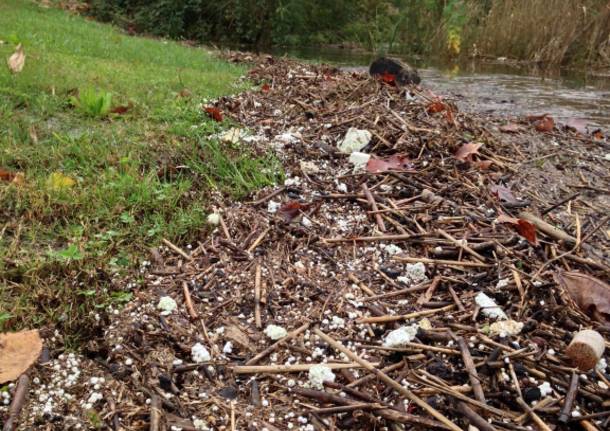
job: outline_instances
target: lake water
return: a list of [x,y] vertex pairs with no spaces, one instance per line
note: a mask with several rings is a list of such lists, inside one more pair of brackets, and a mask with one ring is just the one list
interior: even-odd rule
[[[529,66],[507,64],[501,61],[488,62],[472,61],[455,64],[431,60],[409,62],[417,66],[422,77],[422,86],[427,87],[437,94],[451,96],[462,110],[474,112],[492,113],[500,115],[515,116],[548,113],[561,122],[571,119],[582,119],[587,121],[590,125],[610,129],[610,77],[593,77],[584,71],[564,70],[542,71]],[[296,49],[275,49],[272,54],[289,56],[307,60],[333,63],[347,69],[364,70],[375,56],[370,53],[337,48],[298,48]]]

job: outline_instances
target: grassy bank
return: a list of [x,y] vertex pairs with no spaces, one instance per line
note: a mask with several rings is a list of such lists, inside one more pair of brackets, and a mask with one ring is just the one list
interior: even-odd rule
[[[275,160],[266,155],[256,156],[239,147],[227,148],[209,136],[230,125],[212,121],[201,111],[204,100],[244,89],[237,79],[245,70],[213,58],[209,53],[170,42],[130,37],[110,26],[98,24],[54,9],[42,8],[28,1],[8,0],[0,3],[0,144],[0,202],[0,331],[27,325],[57,324],[75,337],[88,332],[97,311],[127,300],[131,295],[112,280],[133,269],[149,247],[164,237],[174,241],[195,240],[205,228],[206,198],[213,188],[238,196],[274,181],[278,172]],[[11,75],[4,61],[20,42],[25,48],[26,60],[23,72]],[[106,106],[128,108],[123,114],[109,113]]]

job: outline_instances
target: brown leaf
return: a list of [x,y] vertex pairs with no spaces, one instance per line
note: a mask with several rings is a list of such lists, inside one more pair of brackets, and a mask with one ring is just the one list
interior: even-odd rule
[[0,168],[0,181],[11,182],[13,181],[16,175],[14,172],[11,172]]
[[7,63],[10,71],[15,74],[21,72],[24,66],[26,56],[22,44],[18,44],[14,53],[7,59]]
[[469,143],[463,145],[455,154],[456,159],[463,161],[471,160],[472,156],[478,153],[479,148],[484,144],[481,143]]
[[280,215],[286,222],[290,222],[299,215],[302,210],[306,210],[310,205],[306,204],[296,201],[289,201],[281,206],[278,211],[278,215]]
[[553,118],[547,114],[541,114],[543,115],[531,116],[527,117],[528,121],[532,123],[537,131],[542,132],[550,132],[555,128],[555,123]]
[[0,384],[16,380],[22,374],[38,359],[42,349],[42,341],[37,330],[31,330],[27,331],[22,331],[15,333],[4,333],[0,334]]
[[497,196],[500,201],[511,203],[516,203],[520,201],[514,197],[511,190],[506,187],[499,185],[494,184],[490,188],[492,193]]
[[487,170],[493,165],[493,161],[489,160],[481,160],[483,161],[478,161],[472,162],[472,165],[477,168],[481,170]]
[[219,122],[223,122],[223,117],[222,113],[218,108],[214,107],[205,107],[205,111],[208,115],[211,118],[215,121]]
[[516,123],[512,122],[509,123],[501,126],[500,125],[499,129],[501,132],[508,133],[518,133],[524,130],[524,127]]
[[122,115],[129,111],[133,106],[133,105],[130,101],[127,105],[119,106],[114,107],[110,112],[115,114]]
[[389,157],[385,159],[375,159],[371,158],[367,163],[366,170],[371,173],[378,173],[385,172],[391,170],[396,170],[409,169],[411,166],[410,160],[405,156],[397,154]]
[[441,112],[442,112],[449,109],[448,108],[446,104],[440,101],[433,101],[428,105],[426,109],[429,114],[431,114]]
[[499,223],[504,223],[511,224],[519,234],[527,240],[530,244],[534,245],[538,245],[535,225],[530,222],[526,220],[511,217],[504,214],[500,214],[496,220]]
[[605,137],[601,130],[599,128],[592,133],[593,139],[594,141],[599,142],[603,141],[605,138]]
[[555,281],[565,290],[580,309],[595,320],[605,323],[610,323],[610,285],[592,276],[574,271],[568,272],[564,271],[560,271],[554,274]]
[[264,93],[268,93],[270,91],[270,87],[268,83],[266,83],[262,85],[261,90]]

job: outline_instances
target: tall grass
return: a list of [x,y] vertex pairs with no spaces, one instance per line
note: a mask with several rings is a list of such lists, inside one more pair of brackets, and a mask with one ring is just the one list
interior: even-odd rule
[[470,34],[465,34],[466,39],[477,44],[478,48],[485,54],[497,56],[505,56],[554,64],[585,61],[589,63],[594,62],[610,62],[610,2],[602,0],[494,0],[484,17],[470,17],[480,22],[480,26],[471,26]]

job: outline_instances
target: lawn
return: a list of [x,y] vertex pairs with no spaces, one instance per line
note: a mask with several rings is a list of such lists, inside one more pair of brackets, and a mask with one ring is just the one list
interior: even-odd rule
[[[164,238],[181,243],[198,240],[205,234],[206,200],[213,189],[238,197],[281,178],[277,161],[270,155],[255,155],[238,146],[227,148],[212,136],[233,125],[215,122],[200,109],[206,100],[244,90],[249,85],[238,79],[245,70],[216,58],[205,49],[189,47],[173,42],[128,36],[112,26],[99,24],[60,10],[41,7],[29,1],[5,0],[0,3],[0,172],[0,299],[0,330],[10,330],[25,326],[59,328],[75,339],[87,334],[96,323],[94,316],[129,299],[131,293],[115,281],[128,274],[135,274],[139,262],[146,257],[147,250]],[[22,73],[11,74],[5,62],[20,42],[25,47],[26,61]],[[108,113],[104,106],[128,108],[124,114]]]

